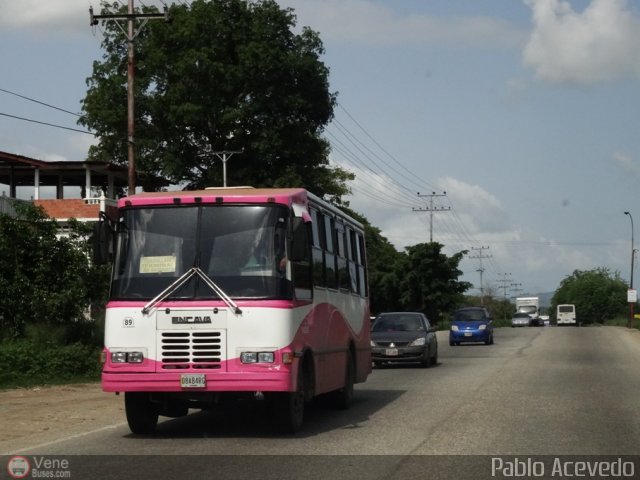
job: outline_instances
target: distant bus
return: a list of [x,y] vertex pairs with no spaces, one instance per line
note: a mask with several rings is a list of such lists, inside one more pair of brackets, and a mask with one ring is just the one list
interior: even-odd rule
[[114,249],[110,298],[106,308],[104,363],[102,377],[103,391],[124,393],[126,418],[133,433],[152,433],[160,416],[185,416],[190,408],[207,408],[246,397],[264,401],[268,412],[285,432],[293,433],[301,427],[305,403],[320,394],[329,394],[335,406],[346,408],[350,405],[355,383],[364,382],[371,371],[370,322],[366,258],[363,226],[345,213],[302,188],[264,189],[241,187],[192,191],[141,193],[118,200],[119,219],[98,224],[94,233],[96,261],[105,260],[109,249]]
[[562,304],[557,306],[556,319],[556,324],[559,326],[565,325],[569,325],[578,326],[577,322],[575,310],[575,305],[571,304]]

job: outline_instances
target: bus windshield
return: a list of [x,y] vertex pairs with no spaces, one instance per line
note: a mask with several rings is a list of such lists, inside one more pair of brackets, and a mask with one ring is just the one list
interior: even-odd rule
[[[292,289],[286,266],[286,236],[289,213],[285,207],[273,205],[175,205],[128,209],[123,212],[119,225],[111,295],[111,299],[152,299],[192,268],[196,267],[216,283],[227,296],[237,298],[282,299],[292,298]],[[218,295],[198,276],[194,276],[167,298],[175,300],[218,299]]]

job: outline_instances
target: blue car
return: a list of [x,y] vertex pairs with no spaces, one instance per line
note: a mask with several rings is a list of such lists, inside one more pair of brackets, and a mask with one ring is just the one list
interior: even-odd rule
[[483,307],[467,307],[456,310],[453,315],[450,327],[449,338],[449,343],[452,347],[461,343],[482,342],[488,345],[494,344],[493,331],[493,325],[491,317],[487,309]]

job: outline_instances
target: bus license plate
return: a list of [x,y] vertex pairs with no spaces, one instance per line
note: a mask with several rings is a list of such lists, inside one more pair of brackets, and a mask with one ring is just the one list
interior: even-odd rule
[[398,356],[398,350],[394,348],[392,349],[386,349],[386,353],[385,351],[386,356]]
[[206,387],[206,379],[205,374],[182,374],[180,380],[182,388],[202,388]]

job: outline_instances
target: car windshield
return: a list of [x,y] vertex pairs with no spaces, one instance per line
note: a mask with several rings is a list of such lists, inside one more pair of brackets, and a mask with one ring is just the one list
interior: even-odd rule
[[515,313],[513,316],[514,319],[523,318],[530,318],[528,313]]
[[471,309],[467,310],[461,310],[457,311],[454,315],[454,321],[478,321],[485,320],[486,317],[483,311],[478,309]]
[[372,332],[387,332],[394,331],[392,332],[407,331],[411,332],[420,331],[424,331],[424,326],[419,315],[414,315],[398,314],[396,315],[386,315],[378,317],[373,324]]

